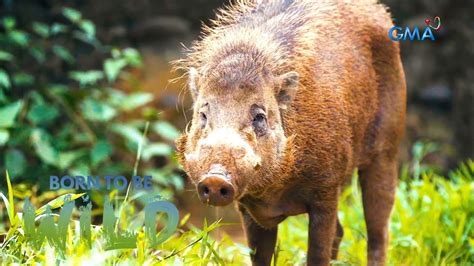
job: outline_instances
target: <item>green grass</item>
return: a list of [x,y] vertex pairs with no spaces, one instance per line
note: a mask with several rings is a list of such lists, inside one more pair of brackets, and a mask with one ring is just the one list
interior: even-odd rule
[[[390,230],[389,265],[474,265],[474,163],[470,161],[460,166],[459,170],[451,173],[451,180],[433,173],[422,174],[422,179],[411,179],[407,176],[402,176],[398,187],[395,205],[391,219]],[[341,196],[339,216],[345,232],[336,264],[362,265],[366,264],[366,242],[367,238],[362,206],[360,190],[354,177],[351,186],[345,189]],[[304,261],[307,236],[307,217],[292,217],[281,225],[279,235],[280,250],[278,264],[300,264]]]
[[[474,162],[468,161],[450,174],[449,179],[425,169],[417,178],[410,177],[406,168],[402,171],[390,227],[391,233],[389,252],[389,265],[474,265]],[[127,265],[240,265],[249,263],[248,249],[245,245],[233,242],[231,238],[221,232],[219,240],[214,239],[209,233],[227,225],[217,222],[210,224],[205,223],[204,228],[196,228],[188,223],[189,216],[183,217],[177,234],[155,249],[147,248],[143,230],[136,221],[143,221],[143,213],[137,210],[134,204],[127,204],[122,211],[120,228],[138,228],[137,249],[105,251],[100,225],[94,226],[92,232],[93,245],[90,250],[79,240],[76,221],[70,223],[66,255],[66,259],[59,261],[65,264]],[[17,199],[12,199],[13,189],[9,187],[8,195],[1,194],[3,201],[0,205],[0,211],[6,211],[7,216],[0,212],[0,216],[9,217],[11,226],[0,230],[4,240],[1,248],[0,259],[4,264],[21,263],[52,265],[58,262],[58,253],[48,244],[44,244],[38,252],[25,242],[18,210],[22,203]],[[359,265],[366,263],[366,237],[360,191],[354,176],[352,184],[342,192],[339,215],[345,231],[338,259],[334,264]],[[277,265],[303,265],[305,261],[307,234],[307,219],[305,215],[289,218],[280,225],[277,252]]]

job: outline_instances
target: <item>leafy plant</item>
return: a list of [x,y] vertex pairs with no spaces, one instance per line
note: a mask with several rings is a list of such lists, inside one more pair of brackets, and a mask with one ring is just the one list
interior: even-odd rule
[[[159,111],[147,106],[154,99],[151,94],[140,91],[139,87],[130,93],[114,88],[117,81],[127,79],[127,69],[141,67],[141,59],[137,50],[130,48],[121,49],[105,45],[97,39],[95,25],[75,9],[64,8],[59,16],[49,23],[37,21],[22,25],[12,16],[0,19],[0,113],[0,171],[9,171],[12,182],[30,187],[38,184],[40,191],[48,188],[49,175],[53,174],[57,176],[118,175],[130,176],[133,172],[133,155],[142,139],[145,146],[141,173],[159,176],[153,179],[162,195],[171,195],[174,189],[182,188],[181,178],[176,173],[177,164],[173,157],[172,140],[178,131],[168,123],[159,119]],[[166,163],[158,168],[151,161],[156,157],[166,157]],[[141,132],[148,121],[153,129],[148,136],[142,136]],[[100,205],[101,199],[92,198]]]

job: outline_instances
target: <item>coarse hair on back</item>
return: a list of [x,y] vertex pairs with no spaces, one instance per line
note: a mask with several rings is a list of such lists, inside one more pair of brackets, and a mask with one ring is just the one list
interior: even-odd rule
[[[311,67],[317,59],[315,55],[315,46],[323,45],[317,36],[328,36],[328,31],[335,30],[348,14],[356,14],[354,20],[360,29],[364,29],[370,20],[379,25],[391,25],[391,21],[384,21],[386,17],[386,7],[380,4],[375,0],[361,0],[357,1],[339,0],[237,0],[216,11],[216,17],[208,25],[204,25],[199,39],[193,43],[190,48],[185,49],[185,58],[174,62],[175,69],[183,70],[186,74],[190,68],[195,68],[197,73],[197,82],[202,87],[215,87],[220,88],[242,86],[253,86],[261,81],[263,75],[279,75],[289,71],[296,71],[300,74],[302,85],[313,70]],[[372,14],[381,14],[376,17]]]
[[297,68],[296,59],[303,54],[311,52],[305,43],[311,43],[313,31],[309,30],[313,21],[311,14],[315,6],[310,1],[292,0],[266,1],[238,0],[218,10],[215,19],[208,25],[204,25],[201,37],[185,50],[186,58],[174,62],[175,69],[187,71],[191,68],[195,68],[199,74],[203,86],[209,85],[221,87],[252,86],[260,81],[262,74],[280,74],[289,70],[290,66]]

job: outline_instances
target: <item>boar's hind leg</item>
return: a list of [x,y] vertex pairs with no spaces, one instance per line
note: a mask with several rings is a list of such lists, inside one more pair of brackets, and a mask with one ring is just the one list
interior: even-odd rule
[[249,247],[254,251],[251,255],[252,265],[255,266],[270,266],[275,247],[277,236],[277,226],[273,228],[269,229],[264,228],[257,224],[253,219],[247,212],[243,207],[239,206],[239,210],[241,214],[241,217],[247,240]]
[[390,215],[394,201],[395,192],[397,180],[397,163],[394,154],[386,153],[382,153],[374,160],[370,166],[360,170],[360,181],[362,192],[363,204],[368,236],[368,265],[385,265],[386,253],[388,242],[388,230]]
[[340,223],[339,219],[337,219],[336,226],[336,236],[333,241],[332,254],[331,258],[333,258],[331,259],[336,261],[339,248],[339,246],[342,240],[344,233],[342,225]]

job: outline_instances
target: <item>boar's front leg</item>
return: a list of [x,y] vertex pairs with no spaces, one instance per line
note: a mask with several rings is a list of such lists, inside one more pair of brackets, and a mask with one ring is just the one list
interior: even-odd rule
[[249,246],[253,251],[251,255],[252,265],[255,266],[270,266],[275,247],[277,236],[277,225],[273,228],[269,229],[264,228],[257,224],[244,208],[243,206],[239,205],[239,209],[247,241]]
[[337,214],[337,209],[338,191],[337,186],[334,188],[323,187],[325,191],[319,191],[315,193],[316,199],[309,209],[309,225],[307,265],[329,265],[332,253],[333,242],[336,234]]

